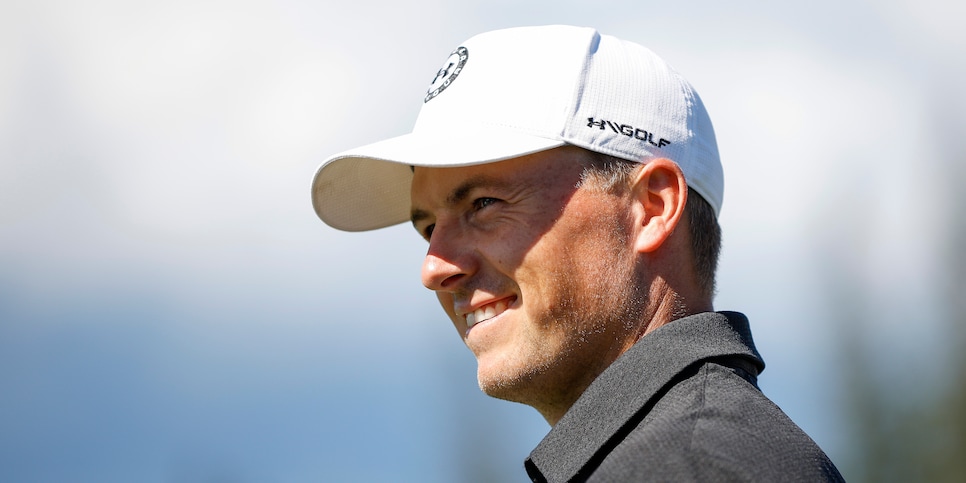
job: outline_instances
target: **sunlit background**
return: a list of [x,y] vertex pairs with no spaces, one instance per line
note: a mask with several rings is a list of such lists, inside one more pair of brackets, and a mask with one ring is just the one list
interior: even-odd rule
[[521,462],[549,429],[536,410],[482,396],[475,384],[475,363],[417,277],[425,245],[406,225],[359,235],[338,232],[317,221],[309,204],[309,182],[319,161],[334,152],[408,131],[437,67],[459,43],[477,32],[511,26],[559,23],[584,25],[649,46],[696,85],[715,123],[727,178],[722,218],[725,239],[716,307],[748,313],[767,367],[760,381],[763,390],[812,436],[852,481],[960,481],[966,472],[966,198],[966,29],[966,3],[945,0],[772,2],[478,1],[32,1],[0,2],[0,482],[380,482],[527,481]]

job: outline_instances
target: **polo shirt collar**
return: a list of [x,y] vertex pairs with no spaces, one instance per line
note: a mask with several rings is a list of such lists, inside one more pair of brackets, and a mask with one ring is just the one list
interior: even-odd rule
[[659,328],[642,338],[602,373],[584,392],[529,456],[526,462],[528,472],[538,471],[548,481],[570,481],[606,444],[616,433],[678,374],[697,361],[722,356],[742,356],[760,373],[764,368],[764,364],[754,345],[747,318],[738,312],[707,312],[679,319]]

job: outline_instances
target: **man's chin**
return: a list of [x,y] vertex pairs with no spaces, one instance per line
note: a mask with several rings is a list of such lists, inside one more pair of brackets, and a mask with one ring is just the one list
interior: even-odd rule
[[518,389],[509,385],[487,383],[489,382],[479,381],[479,386],[482,392],[488,396],[494,398],[512,402],[516,402],[526,404],[525,398],[521,398]]
[[525,395],[532,392],[532,384],[531,377],[524,377],[509,370],[480,366],[477,373],[479,387],[482,392],[491,397],[504,400],[526,404],[528,404],[528,399]]

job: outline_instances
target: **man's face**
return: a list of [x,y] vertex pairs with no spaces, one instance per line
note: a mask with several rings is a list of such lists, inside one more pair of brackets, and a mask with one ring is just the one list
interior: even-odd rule
[[422,282],[435,293],[463,339],[478,360],[478,377],[481,388],[489,395],[536,406],[559,403],[569,405],[597,375],[636,340],[637,324],[646,297],[637,291],[636,262],[628,235],[630,224],[630,195],[611,193],[591,187],[578,188],[582,167],[579,159],[587,154],[578,148],[566,147],[500,162],[460,168],[415,168],[412,190],[413,225],[430,243],[422,270]]

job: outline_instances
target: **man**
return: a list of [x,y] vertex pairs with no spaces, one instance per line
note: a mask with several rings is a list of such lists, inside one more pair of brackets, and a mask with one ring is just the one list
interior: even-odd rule
[[723,197],[723,176],[711,122],[698,95],[684,79],[648,49],[583,28],[556,26],[501,30],[474,36],[452,52],[429,87],[412,133],[335,155],[321,166],[312,185],[313,204],[319,217],[335,228],[356,232],[409,221],[428,243],[421,282],[435,293],[463,340],[477,358],[479,387],[491,396],[532,405],[553,428],[524,464],[533,481],[752,480],[757,481],[842,480],[837,470],[818,446],[757,389],[756,377],[764,365],[753,344],[747,320],[740,313],[713,313],[714,273],[721,241],[717,220]]

